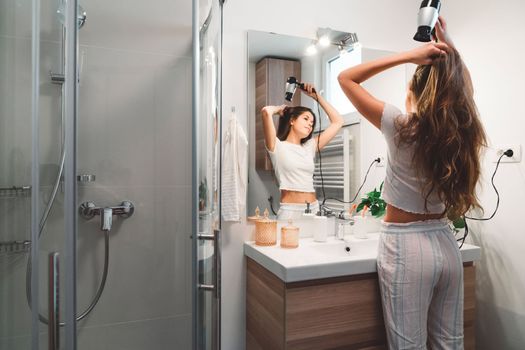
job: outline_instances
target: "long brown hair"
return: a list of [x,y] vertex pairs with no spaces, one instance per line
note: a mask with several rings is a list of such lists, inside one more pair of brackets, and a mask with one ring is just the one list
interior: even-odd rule
[[419,65],[408,87],[415,99],[415,113],[411,114],[402,125],[398,123],[399,140],[414,146],[413,164],[419,176],[424,178],[423,189],[425,204],[434,191],[445,205],[445,212],[449,218],[455,219],[463,215],[472,207],[481,207],[475,192],[475,188],[481,173],[480,156],[481,150],[487,144],[486,137],[473,97],[473,90],[469,73],[456,49],[452,49],[445,56],[435,60],[431,65]]
[[278,139],[282,141],[286,140],[288,136],[291,129],[291,122],[297,119],[301,115],[307,112],[311,113],[313,117],[312,130],[309,135],[302,139],[301,140],[301,144],[302,144],[309,140],[312,136],[316,123],[316,116],[310,108],[301,106],[297,106],[293,107],[287,107],[284,109],[282,117],[280,117],[278,126],[277,135]]

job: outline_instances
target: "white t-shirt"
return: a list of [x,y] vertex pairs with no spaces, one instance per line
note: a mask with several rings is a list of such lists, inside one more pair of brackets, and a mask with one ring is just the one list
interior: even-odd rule
[[439,199],[436,193],[432,193],[428,198],[427,206],[428,212],[425,208],[425,195],[422,191],[422,182],[417,175],[412,163],[413,155],[413,147],[402,143],[398,146],[395,139],[397,132],[395,127],[395,123],[398,118],[408,118],[399,109],[394,106],[385,103],[381,121],[381,131],[385,137],[388,149],[387,156],[386,176],[382,195],[385,201],[393,206],[408,212],[425,214],[429,213],[436,214],[442,214],[446,206]]
[[281,141],[276,137],[274,151],[267,150],[270,156],[275,172],[277,178],[279,182],[279,189],[284,190],[306,192],[315,192],[313,185],[314,166],[314,161],[316,146],[316,139],[312,138],[306,142],[300,145],[295,144],[285,141]]

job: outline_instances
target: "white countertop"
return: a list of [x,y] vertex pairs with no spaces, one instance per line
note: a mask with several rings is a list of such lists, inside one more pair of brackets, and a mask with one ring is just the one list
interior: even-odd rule
[[[379,233],[369,233],[367,239],[358,239],[352,236],[348,236],[345,241],[336,240],[333,236],[329,236],[327,242],[322,243],[314,242],[312,238],[300,238],[299,248],[291,249],[281,248],[279,244],[267,247],[256,246],[254,241],[244,243],[244,254],[257,262],[285,282],[292,282],[376,272],[376,263]],[[479,260],[481,252],[479,247],[472,245],[464,244],[460,251],[464,262]],[[350,247],[350,252],[346,252],[346,247]]]

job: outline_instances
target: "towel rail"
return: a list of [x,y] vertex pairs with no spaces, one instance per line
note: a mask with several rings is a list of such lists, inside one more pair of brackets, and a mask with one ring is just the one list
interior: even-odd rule
[[[320,189],[324,183],[324,188],[330,190],[330,195],[325,195],[328,197],[334,197],[342,200],[346,202],[350,201],[351,170],[353,170],[351,152],[351,148],[353,145],[353,139],[348,129],[344,128],[332,141],[321,150],[321,157],[329,157],[329,161],[324,161],[324,158],[322,164],[322,180],[321,177],[321,171],[318,156],[316,159],[314,173],[314,188]],[[340,202],[332,200],[327,200],[326,203],[329,207],[338,210],[344,210],[350,207],[350,204]]]

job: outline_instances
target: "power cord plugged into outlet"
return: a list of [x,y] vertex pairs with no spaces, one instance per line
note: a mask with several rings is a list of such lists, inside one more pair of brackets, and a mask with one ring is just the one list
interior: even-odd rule
[[377,167],[384,167],[386,163],[385,158],[386,157],[380,156],[379,156],[373,161],[377,163],[376,166]]
[[[498,210],[500,201],[500,196],[498,191],[494,183],[494,179],[498,169],[500,162],[505,162],[504,157],[510,158],[511,160],[506,162],[517,162],[521,161],[521,146],[517,146],[515,149],[505,147],[500,148],[497,153],[498,155],[497,163],[495,169],[491,178],[491,183],[494,190],[497,196],[496,205],[493,213],[488,217],[478,218],[470,217],[466,215],[463,216],[465,227],[464,234],[462,238],[458,239],[461,243],[460,248],[462,247],[468,234],[469,228],[466,219],[478,221],[486,221],[490,220],[494,217]],[[519,158],[515,160],[513,157]],[[517,151],[515,153],[514,149]]]
[[503,163],[521,163],[521,145],[517,144],[511,145],[501,145],[495,148],[495,153],[493,157],[493,162],[496,163],[500,162]]

